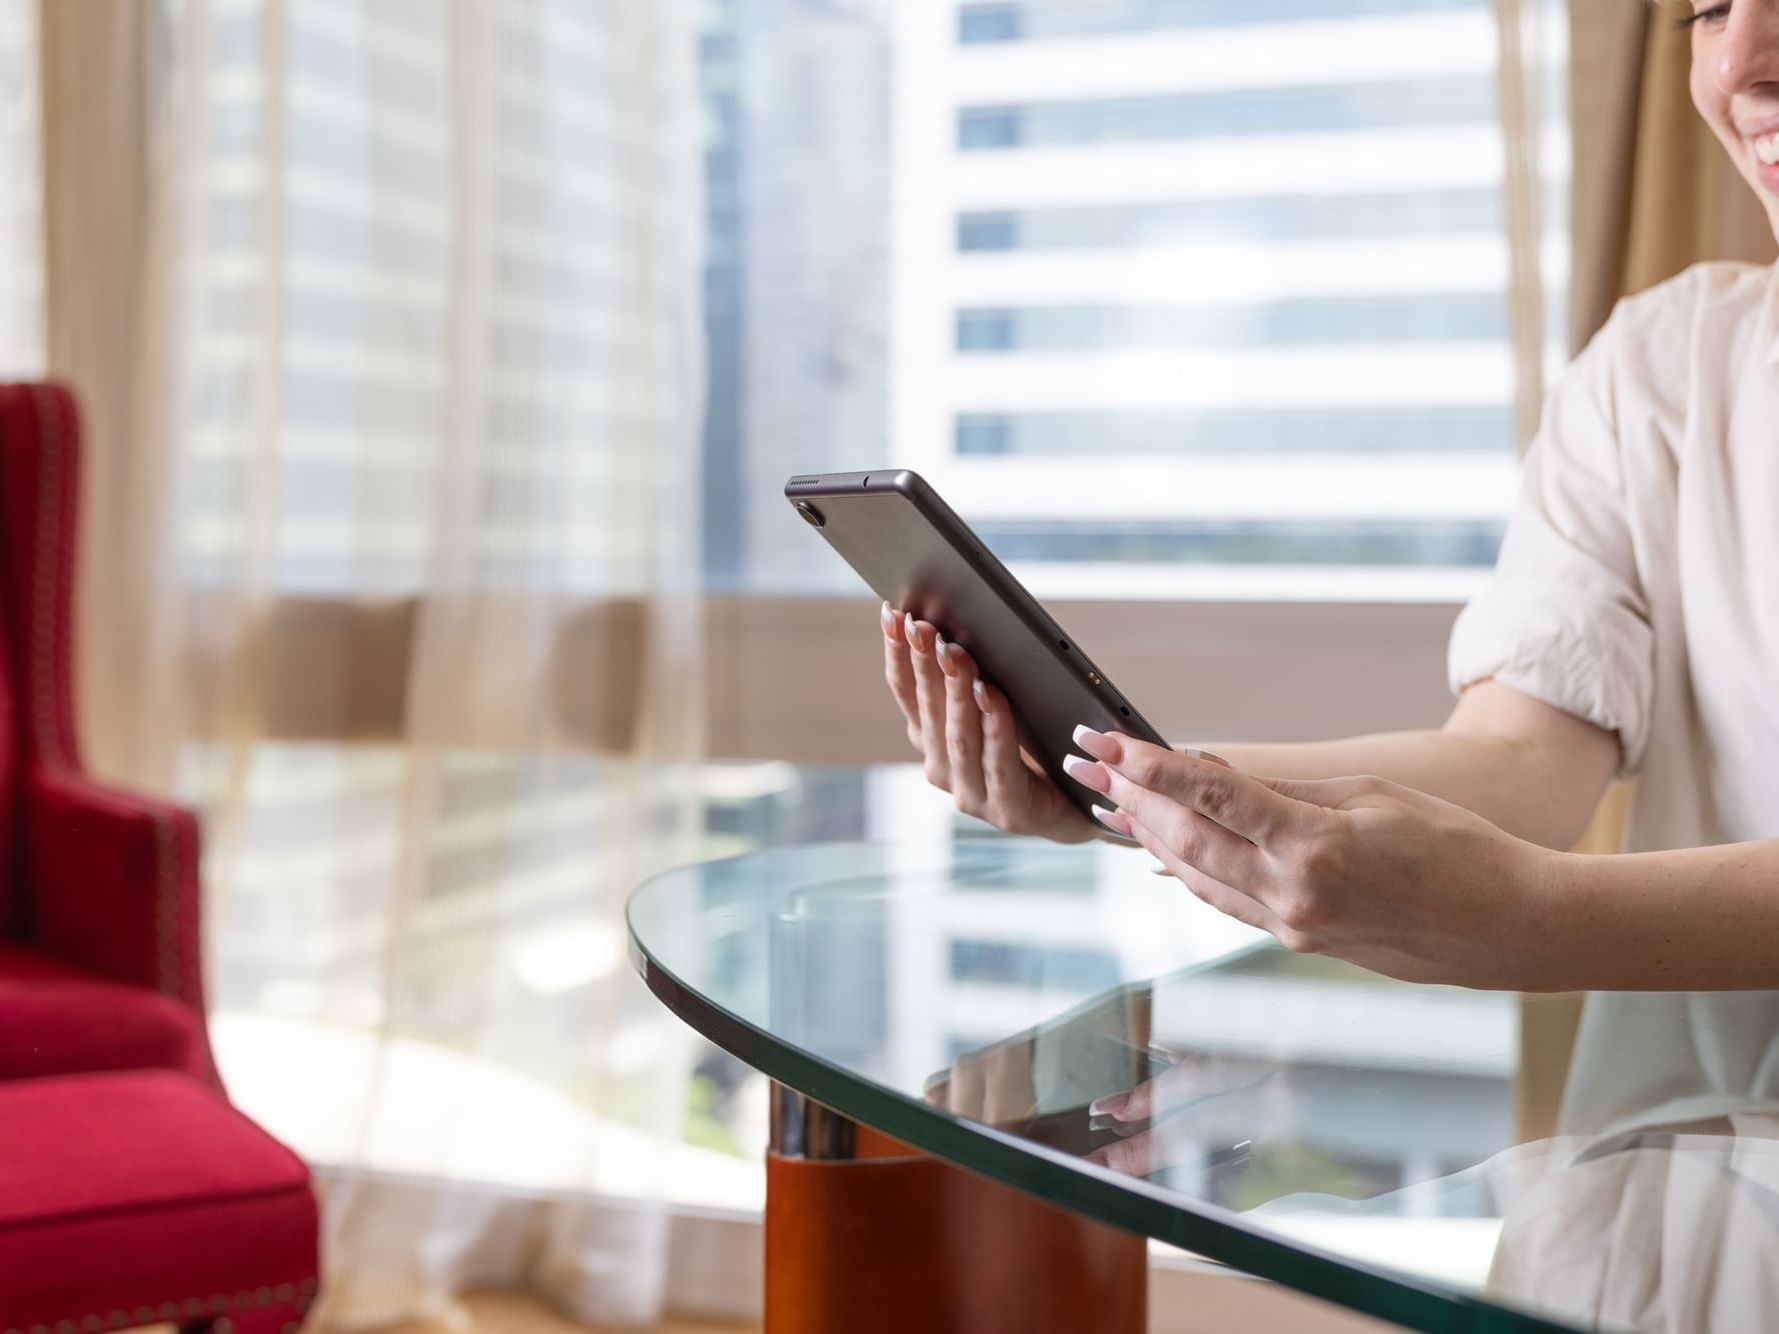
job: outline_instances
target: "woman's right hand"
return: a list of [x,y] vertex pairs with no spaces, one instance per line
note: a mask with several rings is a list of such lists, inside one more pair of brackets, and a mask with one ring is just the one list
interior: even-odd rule
[[909,740],[923,758],[927,781],[952,794],[958,809],[1009,833],[1039,835],[1061,842],[1082,842],[1100,836],[1099,828],[1072,803],[1019,745],[1015,719],[1005,694],[981,678],[974,660],[959,646],[942,640],[935,626],[892,609],[886,601],[881,609],[886,679],[906,721]]

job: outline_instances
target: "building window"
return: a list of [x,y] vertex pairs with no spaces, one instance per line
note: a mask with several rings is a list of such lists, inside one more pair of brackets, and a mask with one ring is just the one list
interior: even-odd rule
[[1104,35],[1385,14],[1400,14],[1462,6],[1468,0],[1256,0],[1237,8],[1207,0],[1024,0],[1020,3],[965,3],[958,12],[957,35],[960,44],[1012,42],[1034,39]]

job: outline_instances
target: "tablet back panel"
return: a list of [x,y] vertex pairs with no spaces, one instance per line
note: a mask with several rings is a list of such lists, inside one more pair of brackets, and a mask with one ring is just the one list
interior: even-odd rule
[[907,469],[877,472],[796,476],[785,486],[786,497],[801,510],[811,506],[822,521],[819,532],[884,601],[938,627],[941,633],[967,650],[989,680],[1013,701],[1027,746],[1064,791],[1085,809],[1097,797],[1062,773],[1061,759],[1074,750],[1072,734],[1078,724],[1167,744],[925,481]]

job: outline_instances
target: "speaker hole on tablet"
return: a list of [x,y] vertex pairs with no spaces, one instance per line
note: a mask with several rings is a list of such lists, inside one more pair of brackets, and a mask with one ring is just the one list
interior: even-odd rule
[[1129,717],[1130,715],[1129,707],[1121,705],[1119,709],[1120,714],[1125,717]]
[[1059,646],[1063,651],[1068,651],[1070,646],[1066,640],[1058,640]]

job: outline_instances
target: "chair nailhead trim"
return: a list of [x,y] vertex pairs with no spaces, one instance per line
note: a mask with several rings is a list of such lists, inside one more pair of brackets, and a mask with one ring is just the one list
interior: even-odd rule
[[[287,1283],[240,1292],[232,1299],[223,1294],[213,1294],[207,1301],[194,1297],[178,1302],[163,1302],[157,1308],[147,1305],[137,1308],[136,1324],[153,1323],[157,1317],[168,1320],[176,1319],[180,1312],[193,1316],[203,1315],[207,1307],[212,1312],[280,1304],[292,1304],[305,1313],[318,1290],[318,1279],[310,1277],[295,1285]],[[117,1308],[104,1316],[89,1314],[79,1318],[78,1329],[87,1334],[95,1334],[107,1327],[124,1328],[132,1324],[129,1312]],[[6,1327],[0,1334],[74,1334],[77,1328],[73,1319],[60,1319],[52,1325],[40,1323],[24,1327]],[[234,1322],[222,1316],[215,1323],[211,1334],[231,1334]],[[285,1322],[281,1334],[296,1334],[300,1322]]]
[[61,542],[66,503],[63,475],[66,462],[62,416],[45,386],[36,385],[31,394],[40,440],[44,447],[40,456],[37,567],[33,598],[31,633],[29,646],[34,740],[38,750],[64,766],[72,762],[54,688],[54,656],[58,639],[49,623],[58,605]]

